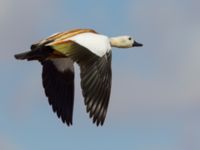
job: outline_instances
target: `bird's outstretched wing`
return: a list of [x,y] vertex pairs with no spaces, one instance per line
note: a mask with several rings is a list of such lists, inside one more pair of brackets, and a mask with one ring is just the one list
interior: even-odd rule
[[[43,68],[42,73],[43,85],[45,92],[46,96],[48,97],[49,103],[52,107],[54,112],[56,112],[58,117],[62,119],[62,121],[68,125],[72,125],[73,118],[73,114],[74,94],[74,70],[73,61],[69,58],[62,58],[58,59],[53,61],[47,60],[42,62]],[[62,69],[58,70],[59,64],[61,65],[65,65]],[[60,61],[58,65],[57,61]]]
[[81,82],[82,92],[85,99],[85,104],[87,107],[87,112],[91,113],[90,114],[90,117],[93,117],[93,122],[97,124],[97,127],[99,124],[103,125],[106,115],[107,112],[110,95],[111,89],[111,80],[112,76],[111,67],[111,52],[105,55],[101,58],[98,59],[91,64],[89,63],[91,65],[80,65],[81,71]]
[[81,83],[82,91],[87,108],[87,112],[89,112],[91,117],[93,118],[93,122],[99,125],[99,124],[103,125],[106,115],[110,96],[111,88],[111,55],[111,51],[110,51],[101,57],[100,57],[96,55],[86,48],[73,41],[67,40],[69,41],[59,41],[55,43],[50,43],[48,46],[61,53],[62,53],[68,57],[72,58],[71,59],[79,64],[81,72]]

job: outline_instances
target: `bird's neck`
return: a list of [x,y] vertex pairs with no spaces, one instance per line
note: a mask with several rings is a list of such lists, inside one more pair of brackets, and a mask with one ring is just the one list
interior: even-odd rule
[[124,48],[124,47],[121,42],[122,42],[120,37],[112,37],[108,40],[110,40],[111,47]]

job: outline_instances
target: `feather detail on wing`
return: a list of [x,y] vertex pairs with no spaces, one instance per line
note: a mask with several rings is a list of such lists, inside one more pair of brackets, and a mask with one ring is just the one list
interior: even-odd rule
[[93,119],[93,122],[99,125],[99,124],[103,125],[106,115],[110,96],[111,88],[111,75],[112,77],[111,68],[111,51],[103,56],[101,57],[98,56],[93,53],[86,48],[72,41],[65,41],[67,42],[62,42],[54,43],[54,45],[52,45],[52,48],[62,53],[66,56],[71,58],[71,59],[79,64],[81,72],[81,82],[82,92],[84,97],[85,103],[87,107],[87,111]]
[[94,62],[87,65],[81,65],[81,82],[82,92],[85,99],[85,103],[87,107],[87,111],[93,119],[93,122],[97,124],[97,127],[99,124],[103,125],[106,115],[108,107],[111,89],[112,72],[111,71],[111,52],[100,58]]

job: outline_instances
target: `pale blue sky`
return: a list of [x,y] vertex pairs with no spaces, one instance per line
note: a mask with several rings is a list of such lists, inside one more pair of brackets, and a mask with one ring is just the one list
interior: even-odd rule
[[[89,149],[101,150],[114,149],[119,150],[123,149],[130,150],[200,150],[200,87],[200,22],[199,18],[200,10],[200,2],[197,0],[153,0],[149,1],[145,0],[112,0],[108,1],[104,0],[98,1],[87,0],[83,1],[73,0],[60,0],[56,1],[50,0],[36,0],[32,1],[24,0],[17,1],[13,0],[0,0],[0,37],[1,43],[0,50],[0,72],[1,76],[0,81],[0,149],[5,150],[25,150],[46,149],[50,150],[59,149]],[[85,107],[83,101],[80,90],[78,66],[76,69],[76,87],[74,117],[74,125],[69,128],[60,121],[52,111],[44,94],[41,79],[41,65],[37,62],[16,61],[13,57],[14,54],[28,49],[32,43],[56,32],[67,30],[74,28],[92,28],[101,33],[110,36],[123,35],[127,34],[132,36],[139,42],[144,44],[144,48],[126,49],[113,49],[113,86],[109,108],[106,120],[103,127],[96,127],[89,118],[85,111]]]

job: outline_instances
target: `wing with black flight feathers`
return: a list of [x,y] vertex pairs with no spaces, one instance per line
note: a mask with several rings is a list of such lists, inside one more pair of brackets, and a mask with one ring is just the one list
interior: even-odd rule
[[69,57],[74,61],[78,63],[80,67],[81,73],[81,82],[82,92],[84,97],[85,103],[87,107],[87,111],[93,119],[93,122],[99,125],[99,124],[103,125],[106,115],[110,96],[111,88],[112,73],[111,72],[111,51],[105,54],[104,56],[100,57],[96,55],[90,51],[86,48],[78,44],[73,41],[68,41],[66,42],[60,42],[52,44],[51,43],[49,44],[53,47],[52,48]]

